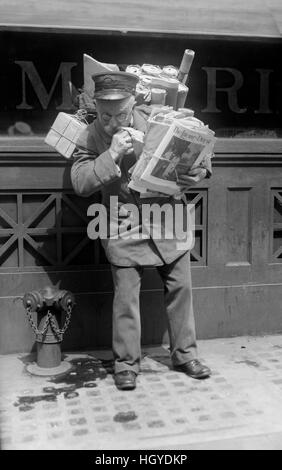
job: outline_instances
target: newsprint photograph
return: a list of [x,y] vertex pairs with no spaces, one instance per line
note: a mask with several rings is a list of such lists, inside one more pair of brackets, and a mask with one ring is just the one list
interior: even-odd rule
[[88,464],[127,467],[131,465],[189,465],[198,451],[282,450],[282,0],[0,0],[0,442],[1,456],[11,451],[66,451],[74,455],[89,455]]

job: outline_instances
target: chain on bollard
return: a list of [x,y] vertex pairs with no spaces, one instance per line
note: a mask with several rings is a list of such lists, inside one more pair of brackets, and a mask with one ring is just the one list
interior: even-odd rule
[[49,320],[53,330],[58,336],[60,335],[62,336],[68,328],[71,318],[73,306],[72,305],[68,305],[66,312],[66,316],[64,326],[63,325],[62,329],[58,329],[54,321],[52,313],[51,314],[49,310],[48,312],[48,316],[50,314]]
[[[55,291],[47,287],[44,291],[33,291],[24,295],[23,302],[26,312],[26,314],[32,329],[37,336],[45,334],[50,324],[55,334],[62,337],[69,326],[72,314],[72,311],[75,304],[74,296],[69,291]],[[58,328],[54,319],[54,314],[48,309],[46,320],[42,330],[40,331],[37,327],[32,317],[32,312],[39,312],[48,307],[52,306],[57,310],[65,311],[66,316],[64,326],[60,329]]]
[[[36,336],[37,350],[37,364],[28,366],[29,372],[39,375],[52,375],[61,373],[67,370],[72,366],[65,361],[61,362],[61,348],[60,343],[62,342],[64,334],[68,328],[70,323],[75,302],[74,296],[70,291],[60,290],[51,287],[47,287],[42,290],[28,292],[22,298],[23,303],[28,320],[31,327]],[[32,314],[37,312],[37,326],[34,320]],[[63,325],[61,328],[61,319],[63,312],[65,316]]]
[[43,331],[39,331],[32,317],[31,311],[32,312],[30,305],[29,307],[26,307],[26,314],[32,329],[36,335],[36,336],[41,335],[45,335],[43,334],[47,331],[50,320],[51,322],[52,317],[52,313],[48,311],[48,312],[45,324],[42,330]]

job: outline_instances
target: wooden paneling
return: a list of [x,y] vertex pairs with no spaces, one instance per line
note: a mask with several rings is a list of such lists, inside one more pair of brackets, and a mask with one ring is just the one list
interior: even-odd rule
[[[64,350],[111,346],[111,305],[113,292],[110,268],[99,244],[88,240],[86,234],[87,217],[86,210],[92,199],[78,198],[72,191],[69,175],[71,166],[66,160],[49,152],[12,150],[2,152],[0,162],[0,334],[1,352],[29,351],[33,346],[34,338],[26,318],[20,297],[27,291],[38,289],[50,284],[73,291],[78,302],[69,328],[63,343]],[[218,141],[217,153],[213,163],[213,176],[189,191],[188,200],[196,204],[196,245],[191,255],[194,301],[198,337],[203,338],[249,334],[282,332],[281,302],[282,268],[282,154],[279,140],[267,146],[267,142],[261,141],[262,150],[270,149],[269,153],[258,152],[260,142],[254,141],[253,149],[247,141],[247,151],[243,153],[241,143]],[[141,304],[142,308],[142,338],[144,344],[160,343],[165,336],[166,326],[163,303],[162,286],[156,270],[152,268],[146,270],[142,284]]]
[[230,187],[227,190],[226,218],[227,230],[227,235],[226,244],[227,252],[226,265],[228,266],[236,264],[249,264],[251,261],[251,235],[252,213],[252,199],[251,188],[237,187],[238,188]]

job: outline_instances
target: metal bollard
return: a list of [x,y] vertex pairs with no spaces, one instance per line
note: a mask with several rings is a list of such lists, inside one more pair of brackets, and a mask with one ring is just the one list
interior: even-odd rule
[[[48,376],[63,374],[71,368],[70,362],[65,361],[61,361],[61,344],[63,336],[69,325],[75,301],[73,294],[65,290],[59,290],[51,287],[47,287],[41,290],[28,292],[23,297],[23,302],[29,322],[36,336],[37,350],[37,362],[27,366],[27,371],[35,375]],[[32,315],[35,311],[37,314],[37,326],[34,321]],[[65,313],[65,320],[62,328],[62,314]]]

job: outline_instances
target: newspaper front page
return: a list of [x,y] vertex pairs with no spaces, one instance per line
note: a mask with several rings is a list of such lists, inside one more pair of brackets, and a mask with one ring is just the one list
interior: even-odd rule
[[132,180],[129,187],[142,193],[149,190],[171,195],[175,195],[179,194],[180,188],[178,184],[178,177],[183,174],[187,174],[190,169],[201,165],[205,158],[213,153],[213,149],[216,139],[213,132],[204,125],[197,127],[196,121],[189,119],[174,119],[170,125],[164,121],[163,123],[151,123],[146,137],[144,150],[132,173]]

